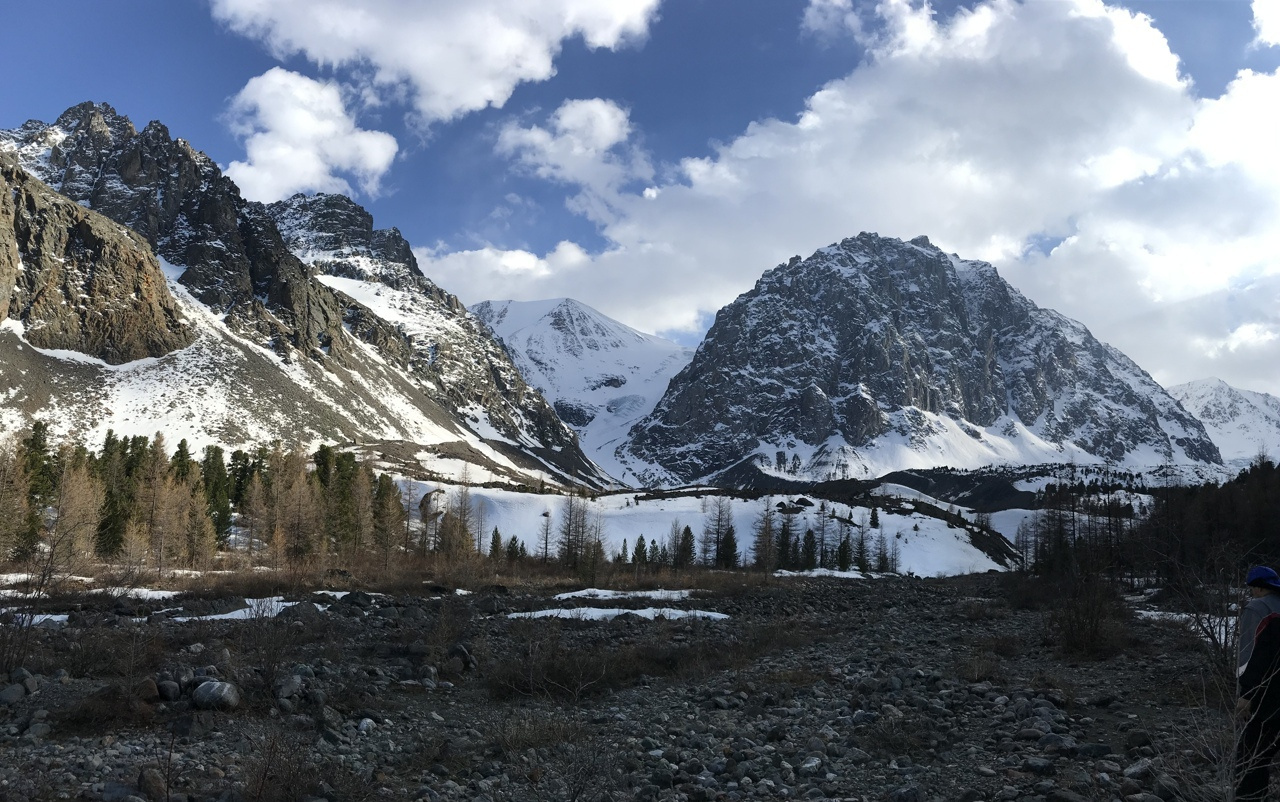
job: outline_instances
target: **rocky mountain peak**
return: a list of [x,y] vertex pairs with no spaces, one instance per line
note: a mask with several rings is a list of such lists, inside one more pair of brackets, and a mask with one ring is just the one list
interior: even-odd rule
[[809,478],[868,476],[903,467],[974,467],[992,462],[1048,462],[1068,460],[1155,464],[1167,459],[1219,463],[1219,453],[1200,425],[1131,360],[1097,340],[1080,324],[1033,304],[1001,279],[992,266],[947,255],[922,236],[907,242],[864,232],[767,271],[752,289],[721,310],[692,362],[675,378],[652,414],[635,425],[620,456],[634,465],[650,464],[650,478],[666,482],[704,480],[743,462],[777,471],[781,462]]
[[1237,388],[1218,378],[1207,378],[1169,387],[1169,393],[1180,402],[1185,409],[1201,421],[1226,460],[1237,466],[1253,460],[1262,454],[1273,460],[1280,456],[1280,398],[1264,393]]
[[340,194],[320,193],[309,195],[299,193],[289,198],[269,205],[268,209],[289,248],[303,260],[330,274],[359,278],[370,278],[396,286],[407,278],[423,276],[410,246],[397,228],[374,229],[372,215],[350,198]]

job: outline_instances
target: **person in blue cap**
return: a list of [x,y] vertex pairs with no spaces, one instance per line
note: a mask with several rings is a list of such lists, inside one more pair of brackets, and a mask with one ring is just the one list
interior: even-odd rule
[[1245,578],[1253,597],[1240,615],[1237,714],[1246,722],[1236,748],[1236,802],[1267,799],[1270,765],[1280,749],[1280,682],[1273,681],[1280,668],[1280,575],[1268,566],[1254,566]]

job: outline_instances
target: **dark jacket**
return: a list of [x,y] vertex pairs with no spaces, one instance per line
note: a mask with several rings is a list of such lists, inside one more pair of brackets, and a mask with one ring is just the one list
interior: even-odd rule
[[1255,711],[1265,708],[1269,711],[1280,709],[1280,682],[1272,682],[1273,678],[1280,668],[1280,593],[1272,593],[1250,601],[1241,614],[1240,622],[1238,679],[1240,696],[1253,700]]

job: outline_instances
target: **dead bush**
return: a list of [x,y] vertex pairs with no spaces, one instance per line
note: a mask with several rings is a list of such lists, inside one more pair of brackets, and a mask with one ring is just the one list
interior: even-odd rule
[[958,675],[969,682],[977,682],[988,681],[998,684],[1004,684],[1008,679],[1003,662],[998,655],[984,649],[979,649],[959,660],[956,669]]
[[1102,659],[1117,655],[1127,644],[1126,620],[1131,614],[1116,590],[1099,579],[1080,579],[1071,585],[1067,593],[1062,596],[1048,618],[1052,642],[1066,655]]

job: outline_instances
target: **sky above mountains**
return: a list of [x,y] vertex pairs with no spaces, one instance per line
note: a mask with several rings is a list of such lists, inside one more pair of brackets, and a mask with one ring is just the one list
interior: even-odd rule
[[398,226],[416,247],[424,271],[463,299],[575,297],[637,328],[696,343],[715,311],[779,262],[865,230],[908,239],[922,233],[950,252],[991,261],[1034,301],[1080,320],[1168,385],[1213,374],[1241,387],[1280,394],[1280,151],[1280,0],[1169,0],[1107,4],[1093,0],[996,0],[924,3],[901,0],[202,0],[188,2],[67,0],[6,9],[11,61],[22,73],[0,93],[0,128],[55,116],[84,99],[109,102],[140,126],[156,118],[222,165],[248,197],[269,202],[294,192],[345,191],[371,210],[378,226]]

